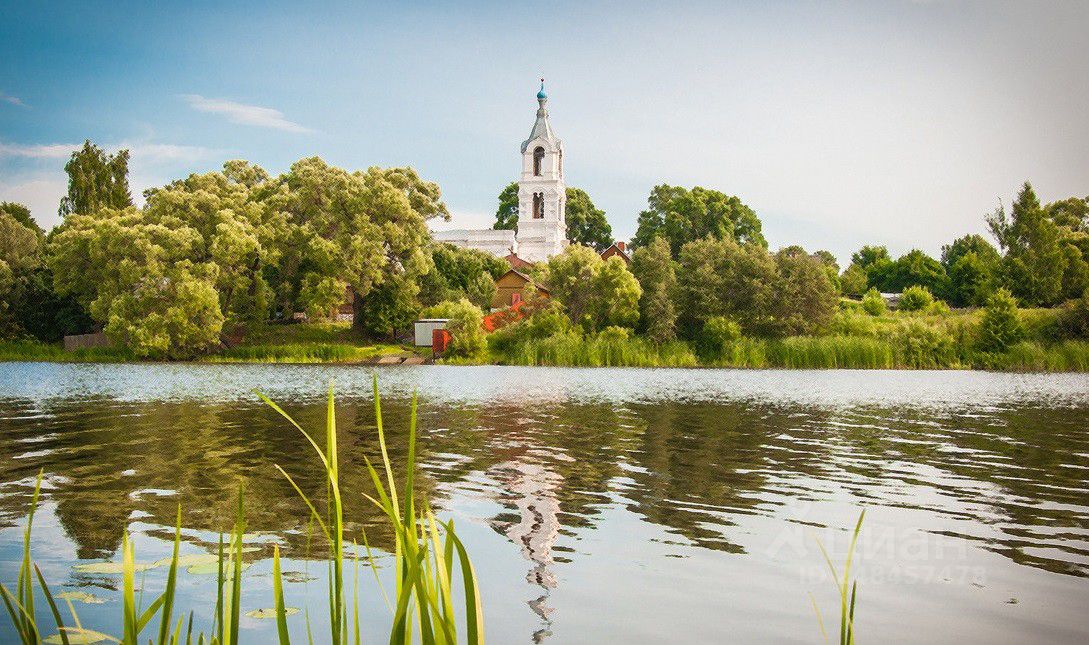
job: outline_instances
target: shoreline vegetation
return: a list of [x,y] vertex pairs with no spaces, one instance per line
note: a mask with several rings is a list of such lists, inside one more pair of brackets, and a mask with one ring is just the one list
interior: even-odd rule
[[[435,363],[451,365],[514,365],[518,366],[781,369],[974,369],[1021,372],[1089,372],[1089,342],[1074,340],[1048,340],[1059,313],[1049,309],[1022,310],[1028,330],[1025,338],[996,353],[978,352],[962,338],[983,314],[980,310],[958,310],[937,316],[889,312],[875,318],[841,308],[828,335],[773,338],[739,337],[722,342],[718,350],[678,340],[658,344],[613,328],[593,335],[572,331],[515,339],[501,333],[489,339],[486,352],[477,356],[440,358]],[[349,323],[305,323],[293,325],[270,325],[251,331],[239,345],[189,362],[197,364],[376,364],[381,357],[418,357],[431,361],[430,349],[391,343],[375,344],[353,334]],[[60,344],[35,341],[0,342],[0,362],[75,362],[98,363],[150,362],[119,346],[64,350]]]

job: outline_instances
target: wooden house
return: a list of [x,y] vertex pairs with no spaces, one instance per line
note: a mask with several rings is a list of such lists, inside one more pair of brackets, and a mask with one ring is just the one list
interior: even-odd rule
[[[497,290],[491,305],[493,309],[500,309],[512,306],[522,299],[524,290],[529,283],[533,282],[531,277],[515,269],[511,269],[495,281]],[[549,290],[537,283],[537,293],[544,297],[549,297]]]

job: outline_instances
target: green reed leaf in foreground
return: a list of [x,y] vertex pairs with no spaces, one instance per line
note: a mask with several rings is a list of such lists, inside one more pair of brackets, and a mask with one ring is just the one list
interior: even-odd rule
[[[865,515],[865,508],[861,513],[854,529],[846,557],[842,578],[838,574],[832,561],[822,543],[817,539],[818,546],[831,572],[832,578],[836,585],[840,601],[840,626],[839,641],[840,645],[855,645],[854,620],[855,608],[857,597],[857,579],[852,583],[850,579],[850,573],[854,553]],[[817,615],[821,631],[826,641],[828,640],[822,617],[814,599],[813,605]]]
[[[333,387],[328,390],[325,450],[282,409],[262,394],[261,398],[299,430],[315,450],[325,470],[328,494],[326,518],[283,469],[277,467],[304,501],[329,542],[330,552],[329,607],[331,642],[341,645],[360,642],[359,566],[369,566],[392,614],[391,643],[419,642],[452,645],[457,642],[458,625],[454,595],[456,569],[464,591],[466,643],[473,645],[483,642],[483,625],[479,589],[469,555],[455,532],[453,522],[441,523],[415,493],[417,397],[413,394],[404,491],[397,489],[381,414],[381,402],[374,377],[375,408],[382,474],[364,455],[364,462],[376,491],[375,496],[359,493],[382,510],[394,534],[393,551],[396,601],[392,603],[382,584],[366,533],[361,533],[367,559],[361,563],[358,544],[354,544],[354,577],[350,609],[344,593],[344,521],[339,482],[339,464]],[[134,545],[127,531],[123,533],[121,561],[114,569],[122,575],[120,639],[83,628],[69,596],[63,595],[76,626],[65,627],[54,597],[30,554],[32,521],[39,497],[42,477],[39,473],[24,535],[20,574],[14,591],[0,584],[0,595],[20,641],[29,644],[43,643],[33,609],[35,579],[43,592],[58,631],[43,642],[62,645],[103,640],[138,645],[141,633],[155,617],[159,619],[158,639],[146,638],[148,644],[180,645],[185,617],[173,618],[178,581],[177,576],[183,562],[208,566],[200,555],[180,557],[181,511],[178,507],[171,558],[151,564],[137,564]],[[243,562],[245,518],[242,490],[240,486],[234,529],[227,541],[221,533],[216,561],[217,587],[210,639],[197,633],[197,644],[232,645],[240,641],[241,574],[247,564]],[[165,591],[141,611],[137,593],[136,573],[169,563]],[[285,606],[279,546],[273,546],[273,588],[278,637],[281,644],[290,643],[287,616],[295,612]],[[190,612],[184,638],[185,645],[192,645],[194,612]],[[309,615],[306,611],[306,633],[311,642]]]

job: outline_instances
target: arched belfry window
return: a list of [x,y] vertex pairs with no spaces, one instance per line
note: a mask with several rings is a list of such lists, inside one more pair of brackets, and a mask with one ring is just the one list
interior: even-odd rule
[[534,176],[541,176],[542,172],[542,166],[545,152],[543,148],[539,146],[534,149],[533,156],[533,172]]
[[533,219],[543,219],[544,215],[543,206],[543,193],[533,193]]

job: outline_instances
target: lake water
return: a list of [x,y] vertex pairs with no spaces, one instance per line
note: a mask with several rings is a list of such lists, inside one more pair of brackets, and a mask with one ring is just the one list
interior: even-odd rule
[[[1089,643],[1089,376],[954,372],[656,370],[420,366],[378,370],[394,463],[404,462],[409,396],[420,390],[420,494],[459,528],[481,578],[487,637],[491,643],[822,642],[814,601],[831,630],[838,624],[836,591],[816,543],[822,541],[839,567],[860,509],[867,512],[856,559],[859,593],[857,627],[860,642],[1003,643]],[[287,605],[308,609],[317,634],[324,630],[325,568],[307,538],[307,509],[273,465],[280,465],[316,496],[323,484],[306,440],[251,393],[259,388],[323,437],[323,396],[330,378],[336,383],[342,475],[351,539],[363,529],[376,547],[390,543],[374,510],[361,499],[370,490],[360,456],[377,456],[370,368],[313,366],[73,365],[0,363],[0,581],[13,586],[34,476],[44,468],[43,498],[35,524],[35,555],[55,591],[78,589],[106,601],[100,604],[75,603],[85,626],[112,633],[120,622],[119,576],[80,573],[73,564],[118,559],[123,530],[134,536],[138,562],[168,556],[177,504],[183,507],[183,554],[209,552],[229,527],[237,487],[244,488],[252,566],[244,572],[244,610],[271,606],[271,544],[280,545],[293,581],[286,585]],[[197,608],[196,626],[207,630],[216,576],[182,574],[178,610]],[[364,629],[374,642],[389,619],[371,572],[360,578]],[[244,642],[273,638],[275,621],[243,618]],[[142,574],[147,594],[160,592],[167,571],[161,567]],[[296,637],[304,636],[302,612],[289,618]],[[4,618],[0,642],[14,638]]]

